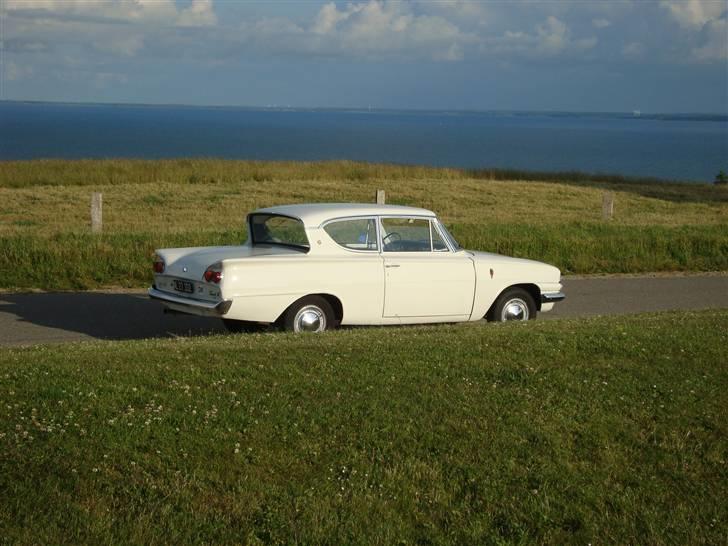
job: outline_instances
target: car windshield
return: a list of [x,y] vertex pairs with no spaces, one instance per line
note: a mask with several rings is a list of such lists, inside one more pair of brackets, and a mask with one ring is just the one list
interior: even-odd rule
[[250,217],[251,238],[253,245],[278,245],[289,246],[309,250],[310,247],[303,224],[300,220],[291,217],[269,214],[255,214]]

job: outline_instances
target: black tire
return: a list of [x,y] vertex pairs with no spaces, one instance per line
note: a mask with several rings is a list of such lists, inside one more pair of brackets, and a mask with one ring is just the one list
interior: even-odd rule
[[263,331],[267,329],[270,325],[255,322],[230,319],[226,319],[222,319],[224,325],[228,332],[233,333],[251,333]]
[[[486,317],[489,321],[503,322],[513,320],[523,321],[530,320],[535,320],[537,315],[537,307],[532,295],[527,290],[517,287],[507,289],[499,295]],[[520,315],[523,318],[516,318]],[[514,318],[507,318],[509,316]]]
[[295,332],[321,332],[335,327],[335,315],[332,307],[326,299],[320,296],[306,296],[293,303],[284,313],[282,323],[285,330]]

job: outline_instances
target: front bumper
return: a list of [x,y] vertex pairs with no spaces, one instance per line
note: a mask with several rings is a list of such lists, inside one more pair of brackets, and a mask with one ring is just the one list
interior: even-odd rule
[[158,290],[154,287],[150,287],[148,291],[149,297],[163,302],[166,307],[175,311],[194,315],[219,317],[225,315],[229,310],[232,304],[232,300],[226,300],[218,302],[211,302],[181,297]]
[[547,292],[541,294],[541,304],[549,303],[553,303],[561,301],[565,299],[566,295],[562,292]]

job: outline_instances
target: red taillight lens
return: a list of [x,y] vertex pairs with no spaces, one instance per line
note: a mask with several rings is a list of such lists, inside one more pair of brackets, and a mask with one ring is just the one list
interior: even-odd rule
[[163,260],[159,257],[157,255],[154,259],[153,264],[153,269],[155,273],[160,274],[164,272],[165,270],[165,264]]
[[219,283],[222,278],[222,273],[218,271],[207,270],[204,275],[205,281],[210,282]]
[[204,273],[203,277],[205,281],[215,283],[220,283],[223,277],[222,270],[222,263],[215,263],[207,268],[207,269]]

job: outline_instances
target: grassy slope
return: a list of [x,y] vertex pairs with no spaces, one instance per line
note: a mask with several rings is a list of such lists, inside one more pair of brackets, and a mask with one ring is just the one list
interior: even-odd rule
[[[551,262],[566,272],[582,273],[728,269],[728,189],[694,184],[673,184],[608,177],[589,179],[573,173],[554,175],[554,181],[500,180],[504,177],[545,178],[537,173],[466,171],[339,162],[321,163],[283,163],[207,160],[148,161],[142,160],[4,162],[0,171],[0,267],[0,288],[83,288],[104,285],[142,285],[149,281],[148,264],[153,249],[166,246],[239,242],[244,235],[243,217],[252,208],[290,202],[341,201],[371,201],[376,188],[386,188],[389,202],[422,206],[437,210],[466,248],[504,252]],[[105,233],[101,238],[87,235],[90,191],[104,192]],[[601,200],[604,189],[615,192],[616,214],[612,222],[601,221]]]
[[197,543],[201,542],[330,543],[609,543],[678,544],[723,542],[728,528],[726,442],[728,312],[714,311],[510,325],[469,325],[339,331],[318,336],[252,335],[190,339],[84,344],[54,348],[0,350],[0,537],[17,543]]

